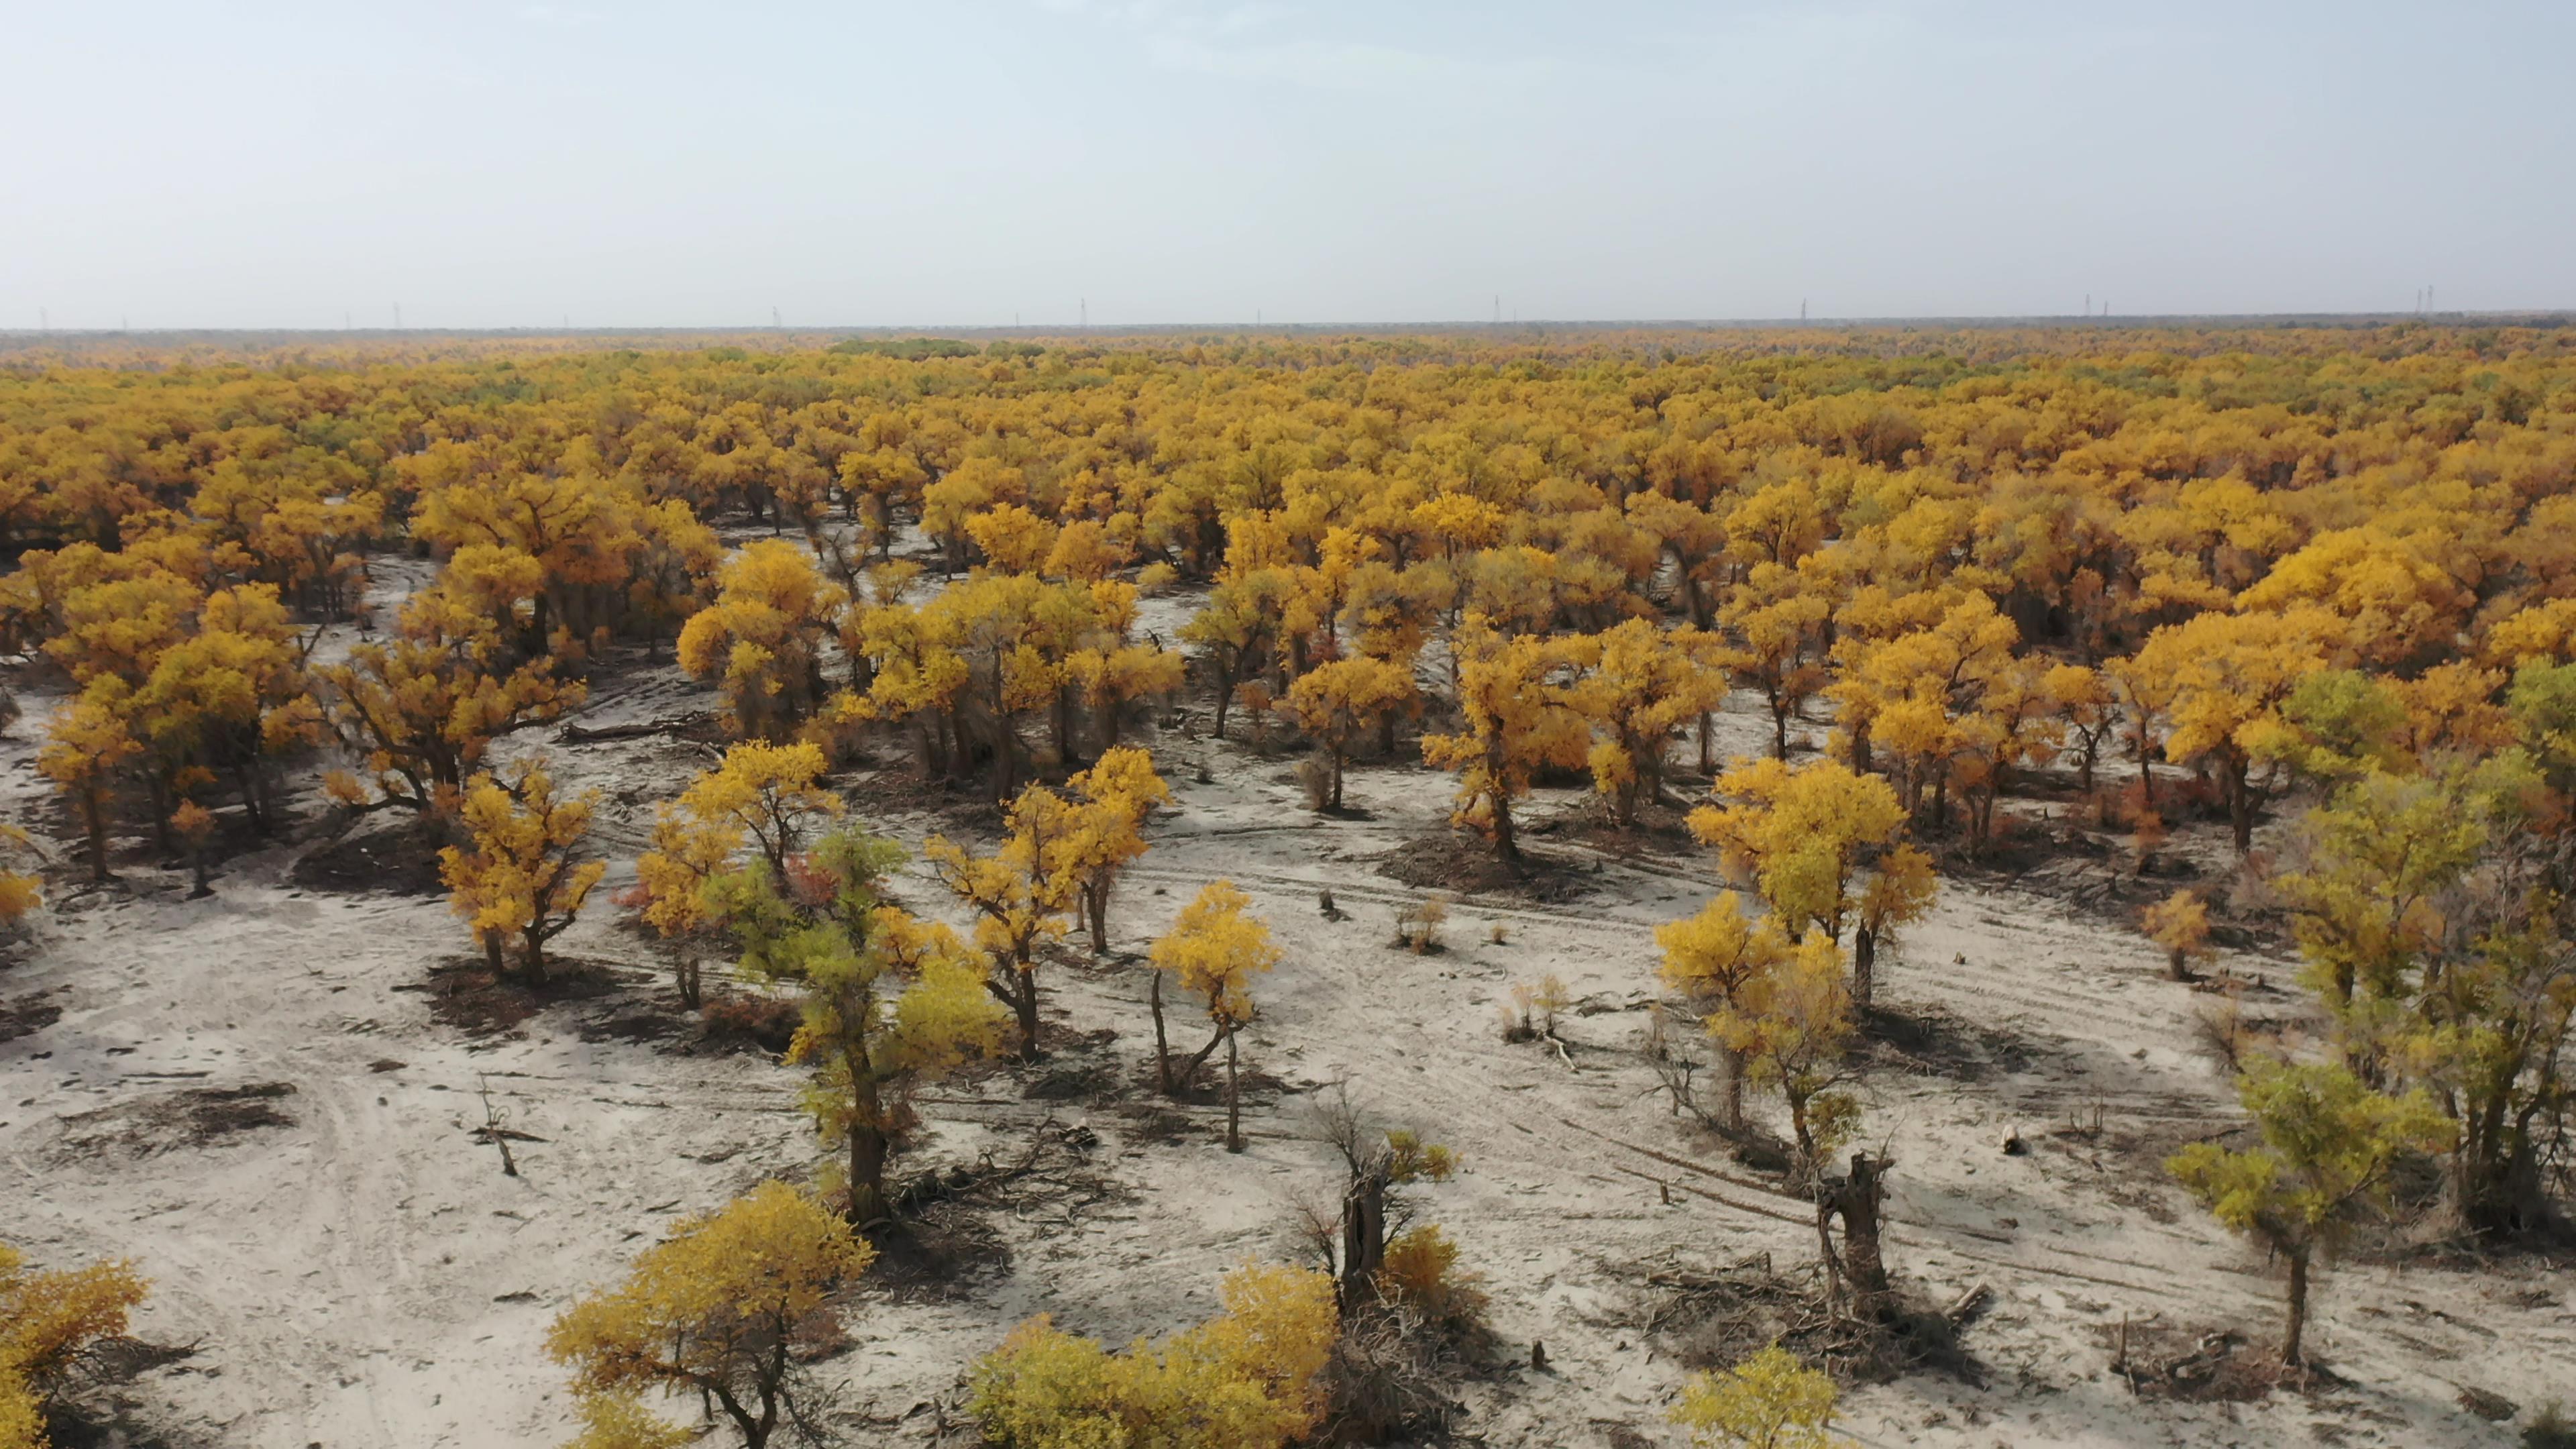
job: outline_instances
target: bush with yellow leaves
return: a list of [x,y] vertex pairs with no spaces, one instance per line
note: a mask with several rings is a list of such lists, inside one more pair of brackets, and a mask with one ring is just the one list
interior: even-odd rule
[[145,1298],[149,1286],[128,1264],[117,1260],[52,1272],[27,1272],[20,1254],[0,1244],[0,1449],[44,1449],[46,1409],[66,1374],[94,1345],[124,1336],[130,1311]]
[[1157,1449],[1276,1449],[1312,1431],[1323,1413],[1321,1375],[1335,1342],[1337,1327],[1332,1280],[1320,1272],[1277,1265],[1245,1265],[1224,1279],[1222,1315],[1156,1344],[1140,1340],[1123,1353],[1111,1353],[1099,1341],[1067,1333],[1042,1316],[1021,1325],[974,1369],[972,1410],[990,1442],[1006,1449],[1089,1449],[1105,1445],[1153,1446]]

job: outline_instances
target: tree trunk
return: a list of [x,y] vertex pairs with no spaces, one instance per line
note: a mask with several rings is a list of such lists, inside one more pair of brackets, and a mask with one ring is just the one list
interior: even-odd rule
[[1016,988],[1012,1001],[1021,1038],[1019,1058],[1023,1063],[1032,1063],[1040,1059],[1039,1034],[1040,1030],[1038,994],[1032,971],[1024,969],[1015,970]]
[[1235,1031],[1229,1028],[1225,1033],[1228,1056],[1226,1105],[1227,1109],[1227,1150],[1231,1153],[1240,1153],[1245,1149],[1240,1130],[1239,1101],[1239,1054]]
[[1331,750],[1332,767],[1330,797],[1330,808],[1338,813],[1343,807],[1343,792],[1344,758],[1342,751],[1337,747]]
[[544,952],[544,936],[539,926],[532,925],[524,931],[523,969],[532,985],[543,985],[547,976],[547,967]]
[[849,1130],[849,1198],[847,1219],[853,1228],[862,1227],[885,1214],[884,1171],[889,1148],[883,1128],[878,1086],[872,1073],[853,1073],[853,1112]]
[[94,783],[83,789],[81,797],[82,810],[88,841],[92,883],[101,885],[110,879],[108,855],[108,837],[102,789]]
[[1347,1188],[1342,1208],[1342,1274],[1336,1292],[1345,1322],[1355,1309],[1375,1299],[1377,1292],[1375,1278],[1383,1260],[1385,1236],[1384,1203],[1388,1171],[1382,1158],[1364,1167]]
[[497,932],[485,931],[480,933],[486,956],[487,966],[496,982],[507,974],[501,939]]
[[1871,928],[1855,927],[1851,995],[1857,1013],[1866,1013],[1871,1009],[1874,993],[1875,956],[1878,933]]
[[2281,1356],[2284,1365],[2297,1366],[2303,1364],[2302,1343],[2306,1316],[2308,1288],[2309,1256],[2307,1250],[2303,1249],[2289,1253],[2289,1275],[2287,1321]]
[[1152,968],[1149,998],[1154,1025],[1156,1049],[1155,1062],[1158,1090],[1168,1098],[1174,1095],[1174,1084],[1171,1070],[1162,1000],[1162,986],[1163,970],[1158,966]]
[[1720,1043],[1718,1049],[1722,1072],[1722,1108],[1727,1130],[1738,1135],[1745,1131],[1743,1083],[1744,1073],[1743,1053],[1736,1048]]
[[2252,825],[2252,803],[2248,779],[2249,763],[2240,759],[2231,759],[2223,764],[2234,844],[2237,854],[2243,857],[2249,850]]
[[1498,788],[1489,795],[1495,843],[1498,857],[1506,862],[1517,865],[1523,858],[1518,847],[1509,803]]
[[1866,1152],[1854,1152],[1848,1177],[1833,1185],[1830,1199],[1833,1211],[1843,1219],[1842,1266],[1853,1293],[1853,1315],[1868,1322],[1880,1318],[1889,1306],[1890,1286],[1881,1250],[1880,1209],[1884,1191],[1882,1178],[1887,1164],[1871,1158]]
[[1088,928],[1095,956],[1105,955],[1108,950],[1105,922],[1105,909],[1109,891],[1109,881],[1102,879],[1086,883],[1082,891]]

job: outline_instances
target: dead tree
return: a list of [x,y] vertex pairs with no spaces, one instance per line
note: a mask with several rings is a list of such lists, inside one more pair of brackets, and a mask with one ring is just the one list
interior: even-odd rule
[[1413,1131],[1380,1127],[1351,1102],[1345,1087],[1339,1084],[1315,1109],[1316,1135],[1337,1150],[1347,1170],[1338,1204],[1331,1208],[1309,1205],[1305,1209],[1307,1235],[1335,1281],[1337,1302],[1345,1318],[1377,1297],[1378,1278],[1389,1242],[1403,1230],[1413,1215],[1397,1189],[1417,1181],[1444,1181],[1455,1172],[1456,1160],[1447,1148],[1425,1142]]
[[[1892,1158],[1860,1152],[1853,1153],[1848,1174],[1819,1180],[1816,1185],[1816,1227],[1829,1278],[1829,1296],[1838,1298],[1848,1289],[1850,1316],[1859,1321],[1876,1322],[1886,1318],[1894,1302],[1882,1251],[1881,1220],[1885,1173],[1894,1165]],[[1837,1250],[1832,1229],[1834,1218],[1842,1221],[1841,1245]]]

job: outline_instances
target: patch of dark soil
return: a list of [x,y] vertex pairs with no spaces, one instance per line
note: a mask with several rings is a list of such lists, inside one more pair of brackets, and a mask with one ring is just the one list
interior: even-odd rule
[[1827,1308],[1811,1272],[1779,1273],[1768,1252],[1713,1269],[1692,1267],[1672,1253],[1637,1265],[1632,1277],[1643,1285],[1636,1326],[1694,1369],[1722,1368],[1776,1342],[1816,1368],[1841,1379],[1880,1383],[1921,1369],[1946,1372],[1974,1385],[1984,1381],[1984,1369],[1962,1346],[1961,1335],[1973,1318],[1973,1304],[1956,1321],[1940,1310],[1903,1298],[1883,1322],[1862,1322]]
[[19,998],[13,1001],[0,1001],[0,1044],[30,1035],[53,1024],[61,1015],[60,1008],[44,999],[43,993]]
[[160,1345],[125,1337],[100,1341],[81,1352],[73,1366],[69,1386],[79,1402],[52,1405],[46,1425],[49,1443],[57,1449],[202,1449],[203,1440],[165,1436],[143,1423],[153,1407],[142,1394],[122,1391],[141,1375],[193,1357],[196,1346]]
[[642,1042],[663,1040],[680,1034],[683,1025],[666,1013],[648,1007],[624,1011],[585,1023],[579,1032],[585,1042],[617,1041]]
[[2249,1349],[2247,1337],[2232,1329],[2213,1330],[2153,1320],[2096,1325],[2095,1340],[2111,1355],[2113,1371],[2126,1380],[2139,1397],[2201,1403],[2261,1401],[2279,1388],[2323,1389],[2344,1383],[2323,1365],[2312,1363],[2303,1368],[2286,1368],[2271,1349]]
[[998,835],[1002,828],[1002,810],[994,803],[989,784],[981,779],[955,780],[943,776],[925,780],[909,764],[854,771],[832,782],[861,816],[873,818],[888,815],[926,816],[947,833],[957,837],[980,838]]
[[1524,848],[1518,865],[1498,860],[1490,844],[1465,832],[1449,831],[1421,836],[1375,858],[1377,873],[1411,887],[1467,894],[1510,895],[1541,903],[1570,903],[1594,891],[1601,864]]
[[406,896],[437,895],[445,889],[439,873],[439,850],[442,843],[436,830],[425,821],[412,821],[324,842],[297,859],[287,875],[291,883],[304,889],[335,893],[377,892]]
[[226,1088],[193,1088],[64,1118],[67,1130],[60,1147],[67,1155],[84,1156],[110,1151],[144,1158],[180,1147],[207,1147],[253,1130],[294,1125],[295,1118],[278,1105],[297,1091],[289,1082],[266,1082]]
[[543,1010],[566,1003],[599,1000],[621,992],[638,975],[609,964],[575,959],[552,960],[542,981],[511,971],[496,977],[482,958],[459,956],[432,968],[426,986],[434,1020],[477,1037],[509,1033]]
[[251,1084],[235,1088],[196,1089],[179,1094],[184,1132],[192,1145],[203,1145],[220,1138],[261,1128],[293,1125],[294,1119],[274,1104],[297,1091],[290,1083],[272,1082]]
[[693,1049],[712,1052],[755,1051],[774,1056],[786,1052],[802,1020],[802,1009],[797,1002],[786,998],[722,991],[709,994],[701,1011],[699,1032],[691,1045]]
[[1129,1072],[1115,1051],[1116,1031],[1102,1029],[1084,1033],[1067,1033],[1051,1043],[1043,1031],[1040,1042],[1049,1050],[1045,1059],[1021,1069],[1020,1094],[1025,1101],[1074,1102],[1097,1106],[1110,1105],[1129,1094]]
[[1910,1004],[1901,1007],[1876,1003],[1864,1014],[1862,1056],[1870,1065],[1964,1082],[1980,1082],[1995,1073],[2017,1073],[2029,1070],[2038,1052],[2027,1040],[2010,1032],[1981,1025],[1932,1005]]
[[1611,805],[1597,797],[1551,819],[1534,822],[1526,833],[1580,842],[1614,857],[1645,856],[1654,858],[1693,857],[1704,854],[1705,849],[1687,829],[1688,810],[1668,804],[1641,803],[1634,823],[1621,826]]
[[867,1274],[867,1284],[887,1290],[899,1301],[943,1301],[969,1296],[1011,1264],[1011,1253],[997,1220],[1002,1213],[1041,1230],[1072,1226],[1093,1206],[1127,1200],[1129,1193],[1107,1177],[1094,1160],[1100,1142],[1088,1127],[1060,1125],[1051,1117],[1033,1130],[1026,1148],[1017,1153],[986,1151],[977,1160],[923,1174],[896,1190],[890,1218],[868,1229],[880,1256]]

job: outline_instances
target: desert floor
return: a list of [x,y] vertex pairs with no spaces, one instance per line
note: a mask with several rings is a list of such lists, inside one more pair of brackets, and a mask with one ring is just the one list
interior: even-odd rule
[[[1213,1312],[1218,1274],[1245,1258],[1301,1255],[1298,1206],[1338,1190],[1310,1105],[1328,1086],[1459,1151],[1463,1174],[1411,1197],[1455,1238],[1492,1299],[1492,1363],[1461,1385],[1464,1434],[1489,1445],[1678,1445],[1664,1414],[1688,1370],[1689,1335],[1651,1328],[1670,1279],[1768,1254],[1783,1272],[1814,1260],[1809,1212],[1666,1103],[1642,1049],[1658,995],[1651,930],[1719,889],[1714,861],[1672,825],[1618,839],[1581,789],[1544,789],[1529,804],[1536,887],[1459,895],[1438,953],[1393,946],[1393,912],[1474,854],[1447,834],[1449,779],[1416,766],[1354,765],[1346,817],[1309,814],[1286,757],[1207,740],[1203,703],[1174,728],[1141,731],[1178,796],[1113,906],[1111,958],[1069,945],[1045,974],[1051,1057],[1034,1068],[996,1065],[928,1092],[906,1175],[991,1162],[1031,1170],[930,1209],[923,1238],[853,1295],[850,1350],[822,1364],[838,1443],[955,1443],[964,1367],[1032,1313],[1114,1341],[1181,1328]],[[168,1349],[101,1393],[139,1443],[269,1448],[548,1445],[567,1437],[572,1399],[541,1345],[550,1319],[676,1221],[772,1175],[810,1176],[820,1149],[795,1100],[802,1073],[679,1012],[658,951],[613,906],[652,815],[711,755],[683,731],[568,745],[552,727],[515,736],[500,753],[543,749],[568,783],[599,787],[608,884],[557,952],[570,967],[543,1001],[481,982],[463,930],[384,817],[334,836],[309,790],[293,843],[236,842],[209,899],[187,899],[187,873],[131,840],[115,887],[83,892],[66,864],[50,912],[0,966],[0,1231],[41,1262],[128,1255],[155,1283],[136,1334]],[[2111,1364],[2124,1317],[2138,1358],[2174,1357],[2221,1329],[2269,1342],[2281,1320],[2276,1275],[2162,1179],[2162,1156],[2237,1119],[2196,1019],[2220,998],[2163,979],[2160,955],[2124,924],[2118,848],[1955,880],[1880,971],[1887,1037],[1865,1053],[1866,1136],[1894,1151],[1889,1259],[1908,1293],[1937,1308],[1984,1284],[1993,1301],[1965,1332],[1970,1373],[1919,1372],[1850,1390],[1840,1425],[1862,1445],[2502,1445],[2515,1433],[2462,1407],[2464,1387],[2531,1407],[2576,1390],[2576,1311],[2563,1265],[2372,1252],[2321,1275],[2310,1346],[2330,1376],[2248,1402],[2135,1394]],[[1201,883],[1224,876],[1249,891],[1287,949],[1246,1038],[1248,1152],[1225,1153],[1216,1094],[1165,1104],[1147,1083],[1144,944]],[[990,807],[916,785],[899,750],[836,777],[862,820],[913,845],[933,831],[990,841]],[[630,660],[604,675],[576,724],[595,731],[711,711],[713,698],[670,668]],[[69,827],[32,765],[47,698],[0,741],[0,807],[60,839]],[[1512,987],[1554,973],[1579,998],[1552,1046],[1502,1041],[1497,1016]],[[2240,951],[2217,964],[2265,980],[2244,1010],[2299,1030],[2287,959]],[[1721,755],[1760,749],[1764,720],[1741,700],[1721,720]],[[2062,800],[2018,801],[2025,833],[2068,831]],[[484,1137],[485,1094],[515,1133],[516,1178]],[[2224,851],[2200,826],[2168,854],[2218,871]],[[949,913],[926,878],[908,872],[899,894],[916,911]]]

